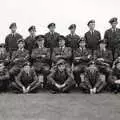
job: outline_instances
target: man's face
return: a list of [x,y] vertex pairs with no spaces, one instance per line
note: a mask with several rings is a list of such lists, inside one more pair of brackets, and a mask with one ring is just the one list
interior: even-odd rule
[[119,62],[116,66],[117,69],[120,70],[120,64]]
[[59,40],[59,46],[62,47],[65,45],[65,40]]
[[111,23],[112,28],[116,28],[116,27],[118,23],[116,22],[112,22],[114,23]]
[[55,32],[55,28],[57,27],[54,26],[52,26],[49,28],[50,32]]
[[89,26],[90,29],[93,30],[95,29],[95,23],[90,23]]
[[14,26],[11,28],[11,32],[14,33],[15,33],[17,29],[18,28]]
[[25,67],[24,65],[24,70],[27,74],[30,70],[30,66],[28,65],[27,65]]
[[76,28],[72,28],[71,30],[70,28],[70,31],[72,34],[75,33]]
[[24,48],[24,43],[23,42],[19,42],[18,45],[19,50],[20,49]]
[[29,30],[30,35],[34,36],[36,33],[36,31],[35,30],[31,30],[30,32]]
[[44,46],[44,39],[40,41],[37,41],[38,46]]
[[101,43],[100,45],[100,49],[105,49],[106,48],[106,44],[105,43]]
[[65,64],[62,64],[58,65],[58,70],[61,72],[65,70]]
[[83,47],[87,46],[86,45],[85,41],[81,41],[79,44],[79,46],[83,48]]

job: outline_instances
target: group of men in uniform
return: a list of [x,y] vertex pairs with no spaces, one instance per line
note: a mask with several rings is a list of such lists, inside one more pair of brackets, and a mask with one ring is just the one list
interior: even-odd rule
[[70,25],[68,29],[70,30],[70,34],[66,36],[61,35],[55,31],[56,26],[55,23],[50,23],[48,26],[49,32],[44,35],[36,35],[36,26],[31,26],[28,30],[30,34],[26,39],[23,39],[22,35],[16,32],[17,28],[16,23],[12,23],[10,26],[11,33],[7,36],[5,40],[5,44],[0,44],[0,91],[4,91],[11,90],[16,92],[25,93],[36,92],[43,88],[48,89],[52,93],[68,93],[72,88],[78,87],[82,92],[87,93],[95,94],[101,92],[106,89],[110,90],[116,93],[120,91],[120,51],[119,53],[120,45],[120,30],[116,27],[118,23],[117,18],[113,18],[108,22],[111,24],[111,28],[105,31],[104,39],[101,39],[101,35],[99,31],[95,30],[95,20],[90,20],[88,23],[89,31],[85,33],[85,37],[81,37],[76,34],[76,25],[74,24]]

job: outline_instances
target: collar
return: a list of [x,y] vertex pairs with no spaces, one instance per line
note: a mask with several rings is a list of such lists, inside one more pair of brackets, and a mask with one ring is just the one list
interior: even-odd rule
[[75,36],[76,34],[77,33],[72,33],[74,34],[70,33],[71,36]]
[[56,32],[50,32],[51,36],[52,35]]
[[65,47],[65,45],[61,47],[60,48],[64,49]]
[[111,30],[116,32],[117,30],[117,28],[113,29],[112,27]]

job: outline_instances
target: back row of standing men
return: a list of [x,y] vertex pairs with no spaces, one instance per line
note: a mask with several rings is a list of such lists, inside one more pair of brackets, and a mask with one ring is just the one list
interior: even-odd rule
[[[12,23],[9,28],[11,29],[11,34],[8,35],[5,40],[6,56],[5,54],[3,58],[2,51],[0,55],[1,63],[4,61],[5,64],[7,64],[8,73],[7,77],[8,79],[8,75],[12,81],[12,85],[10,80],[10,86],[15,89],[16,89],[25,93],[32,91],[41,86],[41,78],[42,80],[41,74],[44,76],[43,81],[43,86],[48,88],[52,90],[52,92],[68,92],[76,83],[83,91],[93,93],[98,93],[105,87],[106,83],[110,83],[111,87],[118,91],[118,85],[119,81],[117,81],[119,78],[119,69],[117,70],[115,66],[119,66],[119,61],[120,51],[119,53],[120,45],[120,30],[116,27],[118,23],[116,18],[112,18],[109,22],[112,27],[105,32],[104,38],[105,39],[101,40],[101,36],[99,31],[95,30],[95,20],[90,20],[87,24],[90,30],[85,34],[84,38],[81,38],[75,33],[76,27],[75,23],[69,26],[70,34],[65,37],[55,32],[56,24],[52,23],[48,25],[49,32],[44,35],[35,36],[36,29],[35,26],[31,26],[28,30],[30,32],[30,36],[28,36],[24,41],[20,34],[16,33],[17,26],[16,23]],[[111,66],[113,65],[113,69],[112,71]],[[2,44],[0,48],[4,47]],[[115,60],[114,65],[113,64],[114,59]]]

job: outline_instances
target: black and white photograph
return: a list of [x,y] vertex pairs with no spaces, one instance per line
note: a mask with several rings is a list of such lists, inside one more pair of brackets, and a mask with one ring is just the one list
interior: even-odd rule
[[0,3],[0,56],[0,120],[119,120],[120,118],[120,12],[120,0],[1,0]]

